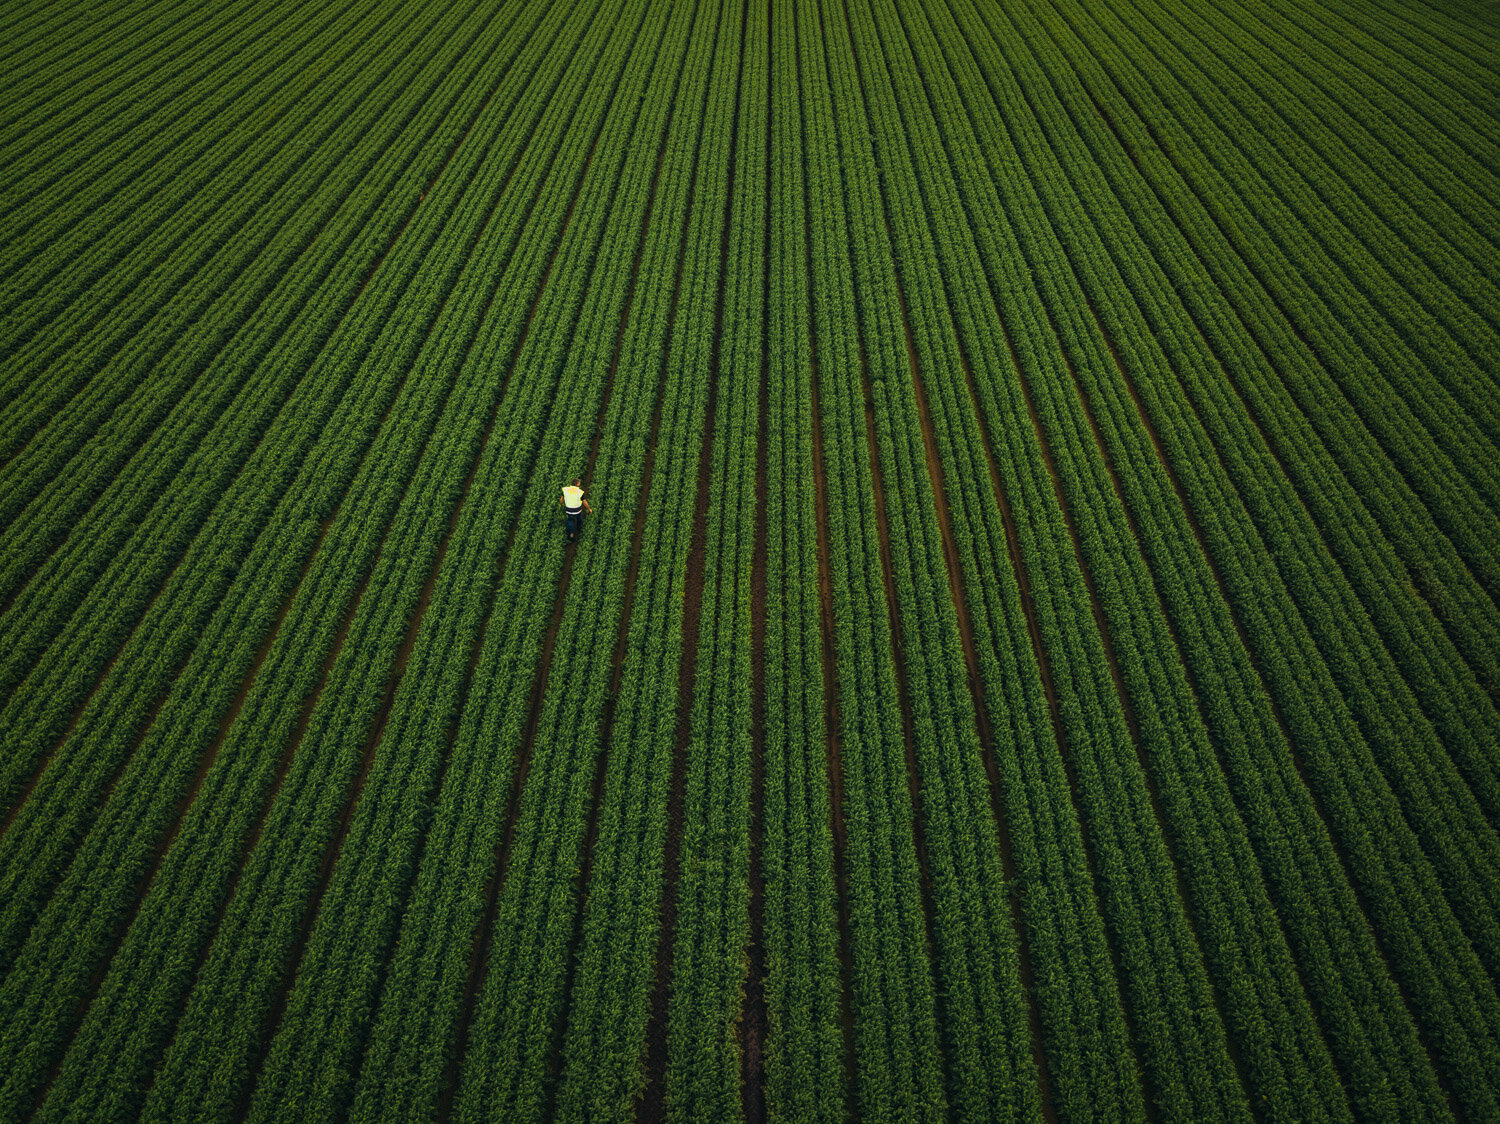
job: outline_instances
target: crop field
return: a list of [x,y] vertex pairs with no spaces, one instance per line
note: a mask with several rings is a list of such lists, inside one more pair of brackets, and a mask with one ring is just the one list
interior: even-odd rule
[[[1470,0],[10,0],[0,30],[0,1120],[1500,1121],[1500,6]],[[558,496],[578,477],[592,510],[570,540]]]

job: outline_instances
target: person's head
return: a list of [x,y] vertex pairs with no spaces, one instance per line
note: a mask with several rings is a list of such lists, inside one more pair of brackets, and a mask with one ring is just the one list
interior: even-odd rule
[[572,487],[581,487],[581,479],[575,478],[571,482]]

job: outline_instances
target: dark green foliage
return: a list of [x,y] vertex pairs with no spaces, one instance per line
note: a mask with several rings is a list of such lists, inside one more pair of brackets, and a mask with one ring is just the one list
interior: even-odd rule
[[[1085,1120],[1413,1120],[1500,1117],[1500,167],[1500,28],[1486,6],[1395,0],[1013,0],[280,1],[15,0],[0,22],[0,1120]],[[594,508],[577,543],[564,543],[558,491],[581,475]]]

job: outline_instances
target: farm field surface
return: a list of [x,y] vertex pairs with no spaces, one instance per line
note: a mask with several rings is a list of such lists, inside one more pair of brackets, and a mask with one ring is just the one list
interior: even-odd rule
[[[1474,0],[535,0],[11,0],[0,23],[0,1120],[1500,1121],[1500,7]],[[577,477],[592,508],[571,540],[558,496]]]

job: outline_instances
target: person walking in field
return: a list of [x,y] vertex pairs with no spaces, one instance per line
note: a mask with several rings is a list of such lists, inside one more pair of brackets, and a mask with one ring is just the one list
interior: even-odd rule
[[580,529],[584,512],[588,511],[592,515],[592,508],[584,497],[580,479],[573,479],[570,484],[564,487],[559,501],[565,512],[567,538],[570,543],[575,540]]

